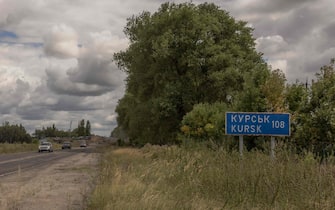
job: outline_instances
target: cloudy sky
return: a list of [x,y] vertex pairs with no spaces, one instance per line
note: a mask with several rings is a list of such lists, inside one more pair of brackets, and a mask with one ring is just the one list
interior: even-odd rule
[[[0,0],[0,116],[1,122],[9,121],[12,125],[21,123],[30,133],[37,129],[55,124],[57,128],[66,130],[70,128],[71,122],[74,129],[80,119],[90,120],[93,133],[108,136],[116,124],[116,116],[114,112],[117,102],[124,94],[124,79],[126,75],[118,69],[112,61],[112,54],[126,48],[128,43],[123,31],[127,18],[145,11],[156,12],[163,0],[42,0]],[[254,34],[257,45],[257,50],[264,53],[264,57],[273,68],[281,68],[285,73],[288,81],[312,79],[314,75],[322,65],[328,64],[331,58],[335,57],[335,5],[333,0],[214,0],[206,2],[212,2],[226,10],[237,19],[246,21],[255,29]],[[193,3],[198,4],[206,1],[194,0]],[[186,1],[173,1],[179,4]]]

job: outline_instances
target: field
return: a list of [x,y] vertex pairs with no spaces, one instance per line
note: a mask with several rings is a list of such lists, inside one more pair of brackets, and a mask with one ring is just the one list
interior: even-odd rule
[[242,158],[237,152],[228,152],[220,148],[210,149],[202,145],[189,147],[165,146],[146,146],[140,149],[130,148],[118,148],[105,152],[100,164],[100,174],[97,185],[90,199],[88,209],[199,209],[332,209],[335,205],[335,174],[334,161],[330,159],[322,164],[309,153],[300,156],[291,154],[284,149],[276,152],[276,159],[271,159],[268,154],[257,151],[245,153]]

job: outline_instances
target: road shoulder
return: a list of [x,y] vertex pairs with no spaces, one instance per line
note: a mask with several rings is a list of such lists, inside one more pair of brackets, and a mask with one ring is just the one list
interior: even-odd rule
[[98,161],[99,153],[79,153],[68,158],[65,158],[52,164],[47,167],[34,169],[22,172],[5,177],[0,178],[0,194],[2,195],[0,199],[0,209],[19,209],[23,210],[46,209],[62,210],[67,209],[84,209],[88,197],[94,185],[94,180],[97,174]]

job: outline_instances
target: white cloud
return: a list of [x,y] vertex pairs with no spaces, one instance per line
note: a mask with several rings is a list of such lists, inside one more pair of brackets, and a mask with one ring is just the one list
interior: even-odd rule
[[264,37],[262,36],[256,39],[256,46],[257,50],[262,52],[268,55],[273,55],[281,53],[284,51],[288,50],[288,45],[287,43],[282,36],[278,35],[274,35],[272,36],[268,36]]
[[278,69],[282,70],[286,75],[287,73],[287,60],[278,59],[276,60],[270,60],[267,62],[271,65],[272,69]]
[[78,41],[78,36],[75,30],[72,28],[64,24],[60,24],[60,25],[53,26],[50,32],[46,35],[44,45],[44,50],[47,55],[65,59],[68,58],[74,58],[78,57],[79,52]]
[[117,116],[116,114],[112,114],[108,115],[105,119],[107,121],[108,121],[112,122],[116,120]]
[[23,74],[22,75],[22,70],[4,66],[0,66],[0,99],[1,97],[0,112],[2,114],[7,114],[13,111],[14,108],[20,104],[26,99],[30,89],[30,85],[26,82],[21,79]]
[[66,74],[60,72],[58,68],[49,68],[47,71],[47,84],[50,89],[59,94],[83,96],[97,96],[116,89],[120,86],[122,86],[125,78],[125,74],[119,70],[113,62],[113,54],[118,51],[127,47],[128,42],[126,39],[113,36],[110,31],[103,31],[99,33],[90,33],[90,38],[82,47],[81,53],[78,56],[78,64],[67,69]]
[[113,35],[111,31],[103,30],[105,31],[99,32],[90,33],[90,37],[91,39],[89,43],[88,42],[89,52],[94,53],[105,58],[110,59],[112,58],[113,54],[121,50],[125,49],[128,45],[128,40],[125,38],[120,38],[117,36]]
[[98,123],[93,123],[92,126],[94,128],[100,129],[104,127],[102,124]]

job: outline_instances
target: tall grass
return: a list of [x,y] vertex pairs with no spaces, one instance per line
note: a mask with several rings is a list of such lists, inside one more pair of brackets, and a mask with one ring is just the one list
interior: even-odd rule
[[315,160],[311,154],[301,156],[293,155],[285,150],[277,151],[276,160],[271,159],[268,155],[258,151],[245,153],[242,158],[237,152],[228,152],[220,148],[214,151],[203,146],[193,146],[188,148],[175,146],[169,147],[146,146],[141,149],[122,148],[106,152],[101,162],[101,168],[99,180],[91,198],[88,209],[226,209],[333,209],[335,205],[335,173],[333,159],[320,165],[318,160]]
[[31,144],[24,143],[20,144],[20,143],[11,144],[7,143],[1,143],[0,146],[0,154],[15,153],[20,152],[33,151],[37,151],[38,149],[38,144],[36,143],[29,143]]

